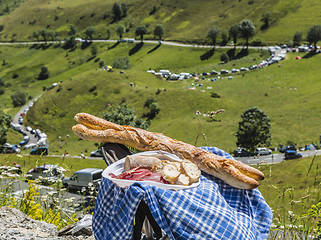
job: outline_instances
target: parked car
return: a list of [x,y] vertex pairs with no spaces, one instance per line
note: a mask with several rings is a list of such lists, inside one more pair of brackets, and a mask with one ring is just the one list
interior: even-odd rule
[[63,171],[66,171],[63,168],[56,165],[48,164],[44,164],[44,165],[36,167],[36,168],[29,170],[25,176],[26,179],[28,180],[32,180],[39,179],[41,183],[48,184],[52,184],[56,182],[58,180],[62,180],[64,177]]
[[30,151],[30,155],[48,155],[49,153],[48,147],[39,147],[35,149],[33,149]]
[[26,131],[31,132],[32,130],[33,129],[29,126],[27,126],[26,129]]
[[295,150],[286,150],[284,155],[284,159],[286,160],[293,159],[302,158],[302,155]]
[[92,183],[94,187],[98,188],[102,178],[102,175],[103,169],[91,168],[87,168],[74,172],[74,174],[69,178],[67,178],[63,179],[63,185],[65,188],[74,189],[78,190],[84,188],[88,188],[89,184]]
[[253,153],[249,151],[244,148],[239,148],[235,150],[234,149],[233,156],[236,157],[246,157],[253,156]]
[[15,124],[11,122],[11,124],[10,124],[12,129],[16,130],[17,131],[21,130],[21,125],[17,124]]
[[263,155],[267,155],[272,154],[272,151],[270,149],[262,147],[258,148],[256,148],[255,154],[258,155],[258,154]]
[[4,153],[19,153],[20,151],[20,149],[17,144],[12,145],[8,143],[5,143],[4,146]]
[[289,146],[285,146],[279,149],[279,152],[284,153],[285,153],[286,150],[297,150],[295,146],[293,145]]
[[242,67],[241,66],[240,71],[248,71],[248,69],[244,67]]
[[228,74],[230,72],[227,70],[223,69],[219,72],[222,74]]
[[38,147],[39,146],[35,143],[31,143],[26,145],[25,144],[24,149],[34,149]]
[[97,149],[97,150],[91,152],[90,156],[93,157],[103,157],[103,155],[101,149]]
[[28,142],[28,140],[22,140],[24,141],[20,141],[19,144],[21,146],[23,146],[27,144]]
[[218,72],[214,70],[212,70],[211,73],[211,75],[218,75]]

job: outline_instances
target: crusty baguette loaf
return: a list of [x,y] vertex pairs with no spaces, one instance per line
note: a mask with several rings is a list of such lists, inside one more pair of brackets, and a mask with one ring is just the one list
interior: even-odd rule
[[255,188],[259,185],[258,181],[264,179],[264,175],[261,171],[235,160],[225,158],[183,142],[172,139],[160,133],[155,133],[129,126],[122,126],[85,113],[79,113],[75,115],[75,120],[80,123],[72,127],[73,132],[79,137],[86,140],[96,142],[107,142],[123,144],[137,149],[142,151],[159,150],[163,150],[194,162],[202,171],[221,179],[230,185],[242,189],[251,189]]

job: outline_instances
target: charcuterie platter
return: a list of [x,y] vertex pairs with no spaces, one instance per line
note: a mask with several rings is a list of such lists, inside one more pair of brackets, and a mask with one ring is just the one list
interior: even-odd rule
[[[165,183],[156,181],[146,180],[130,180],[117,178],[114,176],[119,176],[125,172],[124,165],[125,167],[126,158],[123,158],[118,161],[108,166],[103,172],[102,176],[110,180],[118,186],[122,188],[128,187],[136,182],[141,182],[164,189],[177,190],[193,188],[198,186],[200,182],[199,177],[197,182],[193,182],[188,185],[183,185],[171,183]],[[157,158],[161,160],[166,161],[180,163],[182,162],[182,159],[173,154],[167,152],[161,151],[147,151],[145,152],[141,152],[130,156],[150,157]],[[139,172],[138,174],[144,174]]]

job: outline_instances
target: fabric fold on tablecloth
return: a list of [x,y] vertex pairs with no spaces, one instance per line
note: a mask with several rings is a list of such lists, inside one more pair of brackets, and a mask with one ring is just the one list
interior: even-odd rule
[[[141,200],[143,199],[149,207],[154,218],[163,231],[172,239],[242,239],[266,239],[272,222],[272,212],[258,189],[250,190],[245,190],[237,189],[228,185],[219,179],[206,174],[202,173],[199,186],[194,188],[176,191],[163,189],[148,185],[143,182],[137,182],[126,189],[118,187],[110,180],[103,178],[99,191],[93,217],[93,229],[96,239],[103,240],[121,239],[128,240],[132,239],[135,214]],[[227,158],[232,158],[229,154],[217,148],[211,148],[210,151]]]

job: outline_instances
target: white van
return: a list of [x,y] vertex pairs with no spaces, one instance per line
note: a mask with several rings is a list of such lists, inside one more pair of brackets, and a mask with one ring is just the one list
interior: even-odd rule
[[160,70],[159,73],[160,73],[164,76],[162,77],[170,76],[171,74],[172,73],[168,70]]
[[15,124],[11,122],[10,127],[11,125],[11,128],[17,131],[21,130],[21,125],[17,124]]

